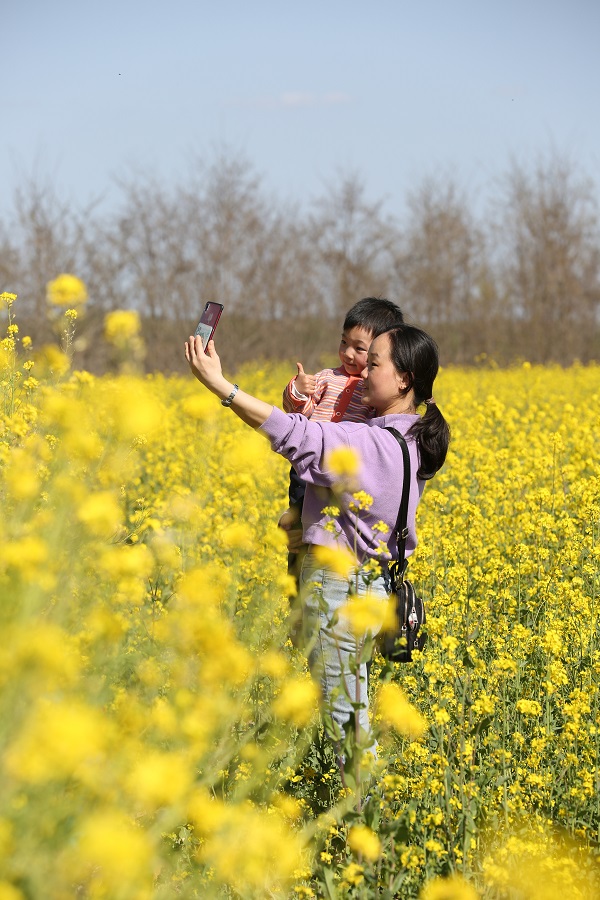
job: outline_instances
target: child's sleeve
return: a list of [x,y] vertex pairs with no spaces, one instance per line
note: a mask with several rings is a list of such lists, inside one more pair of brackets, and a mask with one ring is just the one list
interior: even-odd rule
[[295,377],[293,377],[286,386],[283,392],[283,408],[286,413],[302,413],[308,398],[301,399],[301,396],[296,396],[294,387]]
[[294,385],[296,378],[292,378],[284,390],[283,395],[283,408],[286,413],[300,413],[309,419],[321,399],[326,386],[326,380],[323,372],[316,373],[317,383],[315,393],[309,397],[304,397],[296,393]]

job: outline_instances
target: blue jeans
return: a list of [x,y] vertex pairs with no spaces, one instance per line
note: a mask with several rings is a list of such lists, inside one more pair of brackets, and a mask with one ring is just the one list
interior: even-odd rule
[[[366,586],[359,570],[358,579],[352,578],[352,582],[319,564],[309,550],[304,560],[300,575],[300,594],[303,606],[303,632],[311,674],[321,685],[326,723],[336,743],[343,737],[344,727],[353,713],[352,703],[359,703],[358,718],[361,729],[372,738],[368,709],[367,661],[355,666],[357,651],[367,635],[354,635],[344,618],[335,614],[349,601],[350,592],[360,595],[368,593],[387,603],[388,596],[383,577],[378,577]],[[376,755],[376,742],[371,738],[370,752]],[[374,636],[379,630],[378,626],[369,631]]]

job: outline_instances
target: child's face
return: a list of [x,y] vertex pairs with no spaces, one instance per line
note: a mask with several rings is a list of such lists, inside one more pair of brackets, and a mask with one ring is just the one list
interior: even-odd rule
[[367,363],[368,350],[372,340],[372,333],[361,326],[356,326],[343,332],[339,348],[339,358],[349,375],[360,375]]

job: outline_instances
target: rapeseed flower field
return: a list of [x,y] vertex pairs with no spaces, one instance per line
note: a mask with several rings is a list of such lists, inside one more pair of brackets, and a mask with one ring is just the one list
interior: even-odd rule
[[[48,293],[62,347],[35,348],[19,331],[16,296],[0,295],[6,328],[0,347],[0,583],[2,631],[0,650],[0,900],[63,898],[405,898],[440,900],[588,898],[600,896],[598,853],[600,830],[599,614],[600,598],[600,366],[449,369],[439,375],[435,396],[453,430],[447,465],[426,488],[418,514],[419,547],[410,564],[410,577],[428,604],[428,644],[410,665],[387,665],[376,655],[370,675],[380,759],[372,764],[358,756],[357,782],[343,785],[319,721],[317,691],[288,635],[289,582],[284,541],[275,523],[286,502],[288,465],[190,378],[141,377],[134,367],[143,350],[136,315],[121,313],[106,320],[106,336],[122,365],[120,375],[100,378],[70,368],[77,309],[88,297],[78,279],[65,275]],[[276,404],[290,371],[253,366],[235,375],[244,388]]]

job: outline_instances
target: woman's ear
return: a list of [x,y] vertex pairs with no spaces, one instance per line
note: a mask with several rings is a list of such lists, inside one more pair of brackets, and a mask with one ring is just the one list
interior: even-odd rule
[[403,394],[408,390],[410,385],[410,380],[407,372],[397,373],[397,377],[399,393]]

